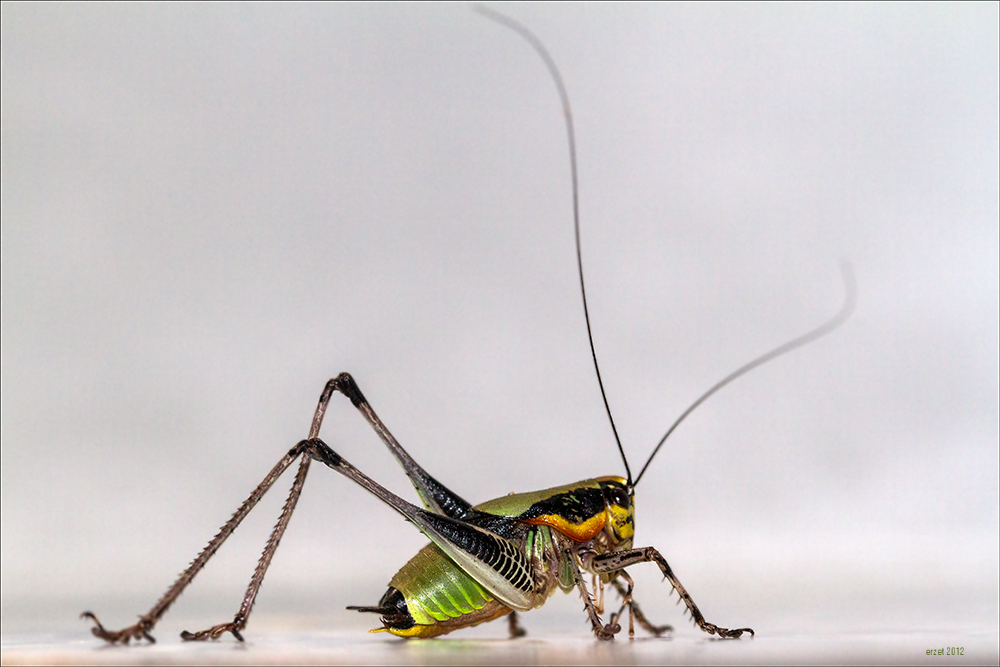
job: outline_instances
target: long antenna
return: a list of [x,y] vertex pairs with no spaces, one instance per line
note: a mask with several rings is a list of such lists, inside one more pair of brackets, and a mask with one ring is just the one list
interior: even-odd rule
[[513,19],[484,6],[474,4],[472,8],[485,17],[513,30],[526,40],[541,57],[556,85],[562,102],[568,138],[572,181],[572,194],[575,237],[581,292],[589,342],[595,369],[601,393],[614,436],[625,467],[629,486],[633,486],[630,469],[618,434],[605,391],[597,359],[592,335],[584,283],[580,234],[577,167],[575,139],[569,98],[558,69],[553,59],[539,39],[526,27]]
[[852,268],[847,262],[842,262],[841,267],[845,288],[845,300],[840,310],[834,317],[818,327],[773,349],[742,366],[719,381],[697,399],[676,419],[656,446],[635,480],[633,486],[637,485],[653,459],[667,439],[684,419],[712,395],[736,379],[765,363],[814,341],[834,331],[849,318],[856,305],[857,290]]

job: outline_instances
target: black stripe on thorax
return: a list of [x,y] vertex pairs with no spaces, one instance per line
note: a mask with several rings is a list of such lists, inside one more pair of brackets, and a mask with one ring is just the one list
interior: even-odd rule
[[604,494],[600,488],[583,487],[572,491],[554,495],[537,502],[525,512],[516,518],[520,520],[534,519],[540,516],[553,515],[560,516],[572,524],[580,524],[596,515],[605,511],[605,505]]

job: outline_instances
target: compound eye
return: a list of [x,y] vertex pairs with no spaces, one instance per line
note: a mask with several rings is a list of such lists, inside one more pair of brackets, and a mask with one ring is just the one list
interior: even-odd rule
[[622,489],[618,487],[610,487],[608,490],[608,498],[609,502],[620,507],[628,509],[629,504],[629,499],[627,493]]

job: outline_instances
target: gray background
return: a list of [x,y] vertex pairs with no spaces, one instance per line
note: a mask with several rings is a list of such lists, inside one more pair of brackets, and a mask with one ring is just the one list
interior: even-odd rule
[[[90,607],[115,628],[146,610],[286,449],[304,435],[325,379],[350,370],[393,433],[433,474],[472,501],[623,471],[593,378],[576,281],[565,136],[555,89],[537,56],[515,35],[460,6],[4,5],[2,27],[2,619],[4,636],[51,631],[87,639],[76,613]],[[513,6],[505,9],[538,33],[563,71],[577,120],[584,257],[594,334],[612,407],[633,468],[638,469],[668,424],[709,385],[747,360],[825,320],[844,298],[837,262],[852,261],[860,290],[857,314],[836,334],[753,373],[706,404],[679,429],[638,488],[638,543],[660,547],[711,622],[751,626],[771,637],[803,632],[940,632],[948,643],[975,631],[995,642],[998,618],[998,78],[997,5],[949,6]],[[260,597],[250,628],[343,629],[360,638],[376,619],[344,611],[344,605],[375,603],[392,573],[426,540],[390,510],[346,480],[315,467]],[[291,478],[278,486],[163,622],[159,637],[231,617]],[[399,494],[414,497],[398,467],[346,400],[337,398],[322,435],[343,456]],[[677,624],[680,637],[698,638],[651,567],[637,569],[638,597],[657,620]],[[560,596],[524,621],[535,636],[549,628],[587,638],[578,600]],[[920,637],[900,650],[906,660],[934,646]]]

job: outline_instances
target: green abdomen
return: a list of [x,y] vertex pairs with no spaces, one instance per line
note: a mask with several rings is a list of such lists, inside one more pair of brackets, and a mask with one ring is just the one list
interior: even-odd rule
[[408,629],[386,628],[394,634],[411,637],[430,637],[491,620],[509,613],[511,609],[496,599],[452,561],[434,544],[428,544],[397,572],[390,582],[390,587],[397,589],[402,595],[415,625]]

